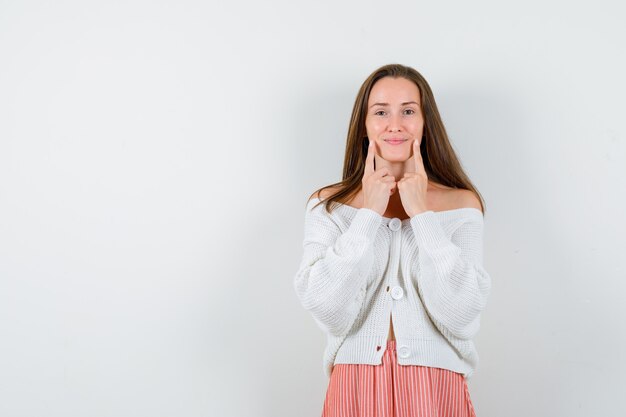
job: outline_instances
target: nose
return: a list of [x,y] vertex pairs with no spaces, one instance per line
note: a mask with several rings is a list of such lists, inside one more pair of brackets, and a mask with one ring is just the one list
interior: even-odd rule
[[392,115],[389,120],[389,124],[388,128],[390,132],[399,132],[401,129],[401,117],[397,115]]

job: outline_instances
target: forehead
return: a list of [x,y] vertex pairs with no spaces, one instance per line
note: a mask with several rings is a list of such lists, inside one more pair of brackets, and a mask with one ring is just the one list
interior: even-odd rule
[[387,76],[380,79],[373,85],[369,96],[368,103],[383,102],[387,103],[415,101],[415,102],[420,103],[419,96],[419,90],[416,84],[412,81],[402,77],[395,78]]

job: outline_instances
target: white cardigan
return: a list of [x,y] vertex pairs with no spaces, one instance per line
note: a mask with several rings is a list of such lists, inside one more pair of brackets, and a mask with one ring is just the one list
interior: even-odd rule
[[462,208],[440,211],[425,211],[405,220],[384,217],[370,209],[341,204],[328,214],[323,203],[311,210],[321,200],[313,198],[307,203],[304,226],[303,257],[294,280],[295,290],[304,308],[311,313],[316,323],[327,334],[327,344],[323,358],[323,370],[329,378],[334,364],[381,364],[388,337],[390,314],[392,314],[399,365],[419,365],[449,369],[470,378],[478,364],[478,356],[472,339],[480,329],[480,312],[484,309],[491,287],[491,278],[483,267],[483,213],[475,208]]

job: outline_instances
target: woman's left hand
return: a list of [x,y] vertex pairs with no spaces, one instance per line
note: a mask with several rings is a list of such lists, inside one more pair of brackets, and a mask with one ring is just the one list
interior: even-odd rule
[[406,213],[412,218],[415,215],[427,211],[426,200],[428,183],[428,179],[421,156],[420,149],[420,142],[416,139],[413,143],[413,157],[406,161],[407,166],[403,177],[397,182],[397,186],[400,196],[402,204]]

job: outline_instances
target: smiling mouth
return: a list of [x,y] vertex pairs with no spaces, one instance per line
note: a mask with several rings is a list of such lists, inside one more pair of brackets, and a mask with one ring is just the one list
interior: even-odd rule
[[407,141],[406,139],[391,139],[389,140],[385,140],[385,142],[395,145],[403,143]]

